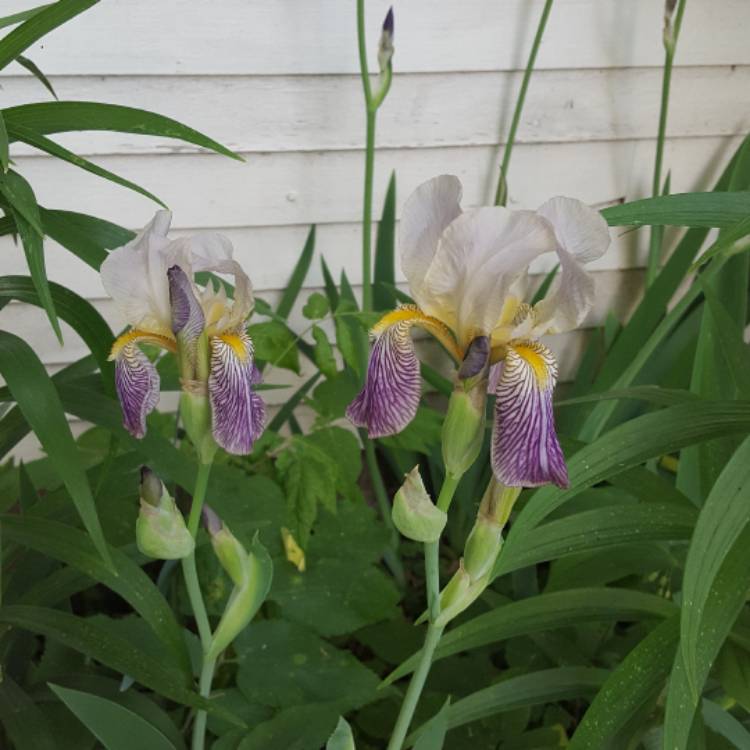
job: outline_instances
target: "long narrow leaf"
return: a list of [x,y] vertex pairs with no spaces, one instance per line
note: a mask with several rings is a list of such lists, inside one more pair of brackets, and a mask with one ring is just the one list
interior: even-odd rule
[[135,108],[111,104],[80,101],[55,101],[20,105],[3,110],[9,127],[21,124],[41,135],[74,131],[112,131],[175,138],[241,161],[241,157],[211,138],[175,120],[158,114]]
[[279,302],[276,313],[283,320],[287,319],[301,290],[310,267],[314,252],[315,246],[316,228],[313,224],[309,231],[304,245],[299,258],[288,281],[284,292]]
[[105,566],[85,533],[64,524],[38,517],[5,515],[2,519],[3,536],[12,542],[35,550],[50,557],[64,562],[110,588],[128,602],[147,622],[171,653],[174,661],[186,676],[190,675],[190,664],[182,631],[166,601],[148,576],[129,557],[119,550],[109,549],[117,573]]
[[49,457],[49,461],[65,485],[96,548],[104,561],[111,567],[112,563],[97,514],[91,490],[74,440],[58,395],[42,363],[27,343],[11,333],[0,331],[0,374],[5,380],[24,417],[33,430]]
[[376,310],[389,310],[396,306],[396,299],[391,289],[395,284],[395,233],[396,211],[396,178],[395,171],[391,174],[384,202],[382,215],[377,230],[374,267],[374,305]]
[[10,675],[4,674],[0,684],[0,720],[9,738],[16,750],[55,750],[59,747],[54,738],[52,730],[48,723],[45,715],[25,692],[14,681]]
[[55,28],[96,4],[99,0],[58,0],[32,15],[20,25],[0,40],[0,70],[5,67],[36,41]]
[[49,4],[45,4],[36,7],[0,18],[0,28],[4,28],[8,26],[20,23],[30,18],[51,5]]
[[33,61],[21,55],[16,58],[16,62],[30,72],[49,92],[56,100],[58,97],[52,85],[46,76]]

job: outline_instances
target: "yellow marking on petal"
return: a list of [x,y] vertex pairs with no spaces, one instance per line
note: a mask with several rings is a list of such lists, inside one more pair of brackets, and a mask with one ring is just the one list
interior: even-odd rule
[[232,348],[235,355],[240,361],[244,362],[246,359],[248,354],[247,349],[240,335],[235,333],[225,333],[217,335],[218,338]]
[[118,337],[114,342],[108,359],[111,361],[116,359],[119,355],[124,347],[132,343],[147,343],[155,345],[174,353],[177,349],[175,340],[167,336],[160,334],[140,329],[133,328]]
[[404,305],[384,315],[371,329],[371,333],[377,336],[391,326],[406,322],[417,325],[432,334],[444,347],[459,364],[463,359],[463,354],[455,339],[454,335],[450,328],[437,318],[427,315],[414,305]]
[[286,559],[296,567],[299,572],[304,572],[306,567],[306,560],[304,551],[299,545],[290,531],[285,526],[280,528],[282,541],[285,552]]
[[515,352],[530,365],[533,371],[540,388],[544,389],[547,385],[548,373],[548,363],[544,356],[544,349],[540,343],[529,341],[522,341],[524,342],[513,343],[512,347]]

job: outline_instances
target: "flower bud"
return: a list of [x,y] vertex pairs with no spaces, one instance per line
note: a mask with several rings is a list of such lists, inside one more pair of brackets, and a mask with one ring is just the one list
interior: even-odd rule
[[392,518],[395,526],[404,537],[420,542],[434,542],[439,539],[447,521],[447,514],[435,506],[425,488],[417,465],[406,476],[403,484],[395,495],[392,512]]
[[141,472],[141,492],[139,516],[136,522],[136,540],[138,548],[144,555],[156,559],[181,559],[191,554],[194,548],[194,541],[185,524],[184,519],[171,496],[167,493],[159,479],[148,469],[144,467]]
[[451,396],[443,426],[442,435],[443,458],[447,472],[459,477],[467,471],[479,455],[484,438],[486,419],[486,411],[487,381],[489,369],[490,345],[488,336],[476,337],[470,344],[458,373],[458,381]]
[[267,596],[271,584],[273,568],[270,556],[259,540],[257,533],[247,551],[210,508],[204,508],[204,519],[214,551],[220,563],[234,584],[224,612],[214,633],[205,658],[211,660],[216,659],[232,642],[235,638],[247,625],[256,613]]
[[393,42],[394,36],[394,16],[393,7],[390,7],[383,22],[382,31],[379,43],[378,54],[378,61],[381,74],[385,73],[391,61],[394,50]]
[[672,21],[673,16],[677,2],[677,0],[665,0],[664,13],[663,42],[665,49],[669,52],[673,53],[675,44],[675,33]]
[[207,464],[211,462],[218,447],[214,439],[212,431],[212,420],[210,403],[203,384],[196,381],[183,382],[183,391],[180,397],[180,416],[185,430],[199,457],[201,463]]

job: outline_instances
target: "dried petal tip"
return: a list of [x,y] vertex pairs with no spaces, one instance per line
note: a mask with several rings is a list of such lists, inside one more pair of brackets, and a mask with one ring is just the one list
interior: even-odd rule
[[157,506],[161,499],[163,492],[163,485],[159,478],[146,466],[142,466],[140,472],[140,495],[143,500],[151,505]]
[[223,528],[223,523],[217,513],[208,505],[204,505],[202,512],[203,522],[207,532],[212,536],[214,536]]
[[385,17],[382,28],[384,33],[386,33],[393,37],[394,31],[394,15],[393,6],[391,6],[388,11]]

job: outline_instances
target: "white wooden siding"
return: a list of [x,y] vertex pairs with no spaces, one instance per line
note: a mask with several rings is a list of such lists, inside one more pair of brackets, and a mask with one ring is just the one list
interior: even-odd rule
[[[114,133],[61,135],[59,142],[155,192],[172,207],[176,232],[211,230],[227,233],[261,297],[277,299],[313,222],[318,225],[318,247],[335,273],[344,267],[355,286],[360,282],[360,222],[364,124],[357,66],[354,2],[341,0],[106,0],[29,49],[28,54],[50,77],[61,99],[107,101],[154,110],[196,127],[244,155],[243,164],[174,141]],[[661,0],[558,0],[551,13],[521,122],[509,177],[511,206],[534,208],[553,194],[568,194],[597,205],[649,194],[663,62]],[[396,4],[396,45],[394,86],[378,117],[375,204],[378,214],[390,171],[398,172],[398,208],[415,185],[438,173],[456,173],[464,181],[464,205],[488,203],[493,195],[499,153],[542,2],[538,0],[466,0],[460,3],[411,0]],[[671,169],[673,192],[705,188],[715,179],[750,122],[750,47],[746,42],[750,13],[748,0],[691,0],[686,10],[673,79],[665,167]],[[136,229],[148,221],[156,207],[146,199],[19,145],[12,152],[18,169],[30,180],[42,205],[88,212]],[[618,231],[612,250],[594,265],[601,296],[586,325],[600,324],[610,307],[622,318],[639,294],[645,233]],[[52,371],[84,354],[83,343],[67,328],[65,348],[58,347],[41,312],[13,303],[0,312],[0,324],[31,341]],[[47,263],[50,277],[92,300],[115,329],[121,325],[94,272],[53,242],[48,242]],[[40,84],[15,65],[0,73],[3,107],[49,98]],[[572,374],[586,331],[552,339],[564,379]],[[0,238],[1,272],[26,273],[23,255],[10,238]],[[368,36],[372,69],[380,24],[389,3],[368,0]],[[317,260],[307,281],[312,289],[323,283]],[[289,373],[272,372],[272,382],[290,382]],[[532,270],[541,274],[553,260],[543,259]],[[271,402],[283,401],[284,391],[270,391]],[[305,324],[295,311],[293,325]],[[38,0],[13,5],[32,7]]]

